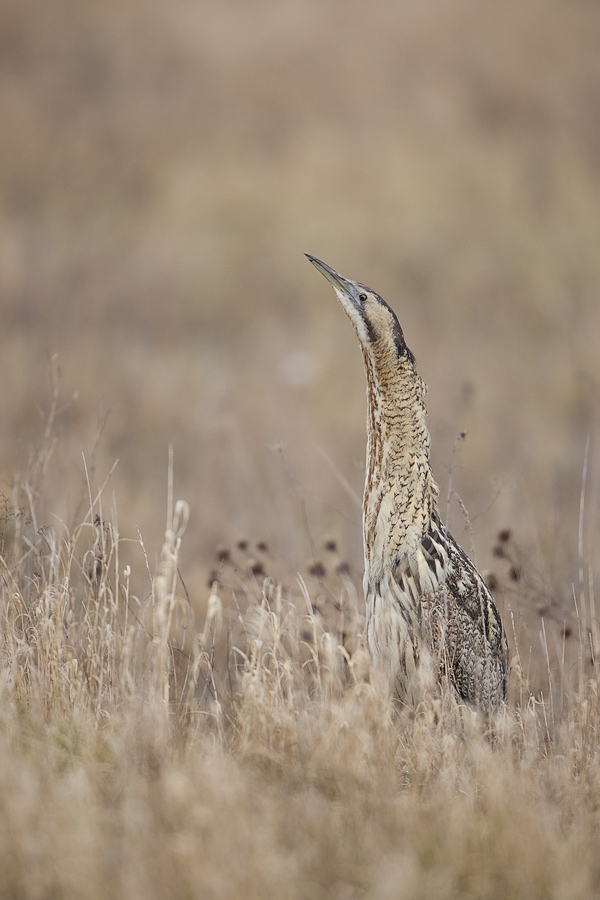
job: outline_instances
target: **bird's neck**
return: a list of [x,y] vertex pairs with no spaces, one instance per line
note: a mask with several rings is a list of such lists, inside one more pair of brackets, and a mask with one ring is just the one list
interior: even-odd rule
[[426,387],[410,362],[398,363],[397,359],[374,359],[365,353],[368,404],[367,421],[367,459],[363,514],[366,571],[374,578],[382,576],[386,565],[414,554],[419,543],[428,530],[436,507],[437,488],[430,468],[430,438],[427,426],[424,399]]

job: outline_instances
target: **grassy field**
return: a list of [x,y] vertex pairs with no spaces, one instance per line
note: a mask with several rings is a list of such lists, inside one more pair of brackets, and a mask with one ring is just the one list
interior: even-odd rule
[[[595,587],[600,578],[600,391],[600,9],[588,0],[399,2],[147,0],[5,0],[0,6],[0,653],[0,898],[370,898],[590,898],[600,895],[598,648]],[[428,384],[434,472],[441,488],[442,515],[493,586],[511,644],[510,708],[491,726],[442,706],[399,711],[370,679],[364,648],[360,508],[364,463],[364,374],[354,336],[331,291],[305,259],[305,250],[379,291],[395,309]]]

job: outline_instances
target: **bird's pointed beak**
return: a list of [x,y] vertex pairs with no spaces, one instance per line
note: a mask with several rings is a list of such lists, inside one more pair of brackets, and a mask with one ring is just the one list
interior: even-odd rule
[[360,303],[359,298],[360,290],[357,284],[341,275],[329,266],[315,257],[307,253],[306,256],[310,261],[332,285],[336,291],[349,300],[356,307],[360,309]]

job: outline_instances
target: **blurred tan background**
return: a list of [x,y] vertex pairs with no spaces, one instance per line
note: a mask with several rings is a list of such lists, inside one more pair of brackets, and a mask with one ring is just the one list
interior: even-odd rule
[[[365,407],[362,360],[352,331],[330,289],[303,257],[305,250],[379,291],[394,307],[428,386],[434,467],[445,515],[449,474],[471,517],[478,563],[495,574],[518,616],[548,609],[557,626],[572,614],[571,588],[589,584],[598,536],[600,267],[600,7],[594,2],[460,2],[456,0],[350,3],[339,0],[171,0],[4,0],[0,7],[0,423],[0,486],[9,497],[16,473],[27,474],[41,446],[51,403],[53,365],[59,367],[55,449],[44,473],[37,469],[32,487],[40,525],[85,514],[85,457],[93,488],[99,488],[117,456],[120,462],[102,498],[128,539],[141,530],[152,568],[165,526],[168,443],[174,444],[175,494],[191,503],[192,516],[182,553],[184,578],[193,597],[204,597],[218,545],[247,539],[249,555],[260,540],[269,546],[265,568],[307,571],[327,539],[335,539],[358,587],[361,573],[360,511],[352,495],[362,493]],[[450,503],[451,528],[467,550],[473,546],[459,505]],[[580,488],[588,438],[589,447],[582,559],[579,550]],[[515,541],[508,560],[492,555],[497,532],[509,527]]]

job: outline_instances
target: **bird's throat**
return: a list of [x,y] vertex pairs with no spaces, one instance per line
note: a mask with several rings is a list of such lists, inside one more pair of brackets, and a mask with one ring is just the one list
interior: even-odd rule
[[368,411],[367,416],[367,458],[363,513],[365,561],[371,576],[382,573],[384,564],[398,556],[411,556],[428,530],[435,507],[437,488],[432,475],[429,455],[430,439],[427,427],[424,400],[425,386],[415,371],[406,372],[397,365],[382,375],[366,357]]

